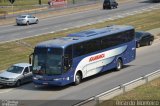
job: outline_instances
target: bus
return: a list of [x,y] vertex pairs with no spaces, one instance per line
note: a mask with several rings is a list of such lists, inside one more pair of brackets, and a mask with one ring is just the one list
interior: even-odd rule
[[36,85],[44,85],[63,86],[68,84],[73,83],[76,85],[80,84],[80,83],[84,78],[97,74],[101,72],[104,72],[114,68],[116,70],[120,70],[123,66],[123,65],[128,63],[134,60],[136,56],[136,51],[135,34],[135,30],[133,26],[125,25],[111,25],[113,26],[108,26],[103,28],[86,30],[76,33],[70,34],[65,37],[55,38],[57,39],[52,39],[47,41],[41,42],[35,46],[34,51],[32,56],[30,56],[30,62],[32,62],[33,68],[33,83]]

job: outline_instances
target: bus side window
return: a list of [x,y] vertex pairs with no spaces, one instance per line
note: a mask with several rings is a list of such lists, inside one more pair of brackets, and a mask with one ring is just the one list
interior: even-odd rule
[[65,55],[64,62],[64,66],[66,71],[71,68],[72,64],[72,46],[68,46],[65,50]]
[[81,56],[85,54],[85,47],[84,49],[85,45],[84,44],[86,43],[81,42],[83,43],[79,43],[75,45],[74,44],[73,51],[74,53],[73,54],[74,56],[72,57],[76,57]]

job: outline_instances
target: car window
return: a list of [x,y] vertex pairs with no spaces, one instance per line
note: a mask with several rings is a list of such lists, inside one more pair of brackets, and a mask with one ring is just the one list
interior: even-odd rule
[[151,36],[148,34],[145,36],[148,38]]
[[36,17],[32,16],[30,17],[34,18]]
[[29,18],[34,18],[34,16],[30,15],[29,14]]
[[30,14],[28,17],[29,18],[31,18]]
[[138,38],[141,38],[143,34],[139,32],[134,33],[137,35],[134,37]]
[[147,37],[148,36],[143,36],[142,39],[146,39]]
[[24,70],[24,73],[29,73],[29,68],[27,66]]
[[18,18],[25,18],[27,16],[18,16]]
[[7,71],[8,72],[16,73],[20,74],[22,72],[23,68],[23,67],[16,66],[12,66],[8,68]]

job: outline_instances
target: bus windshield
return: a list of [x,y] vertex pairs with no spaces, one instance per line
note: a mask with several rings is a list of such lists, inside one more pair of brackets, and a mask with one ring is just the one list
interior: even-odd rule
[[62,72],[62,53],[63,53],[61,48],[36,48],[34,53],[35,53],[33,57],[33,73],[36,74],[41,74],[54,75],[61,74]]

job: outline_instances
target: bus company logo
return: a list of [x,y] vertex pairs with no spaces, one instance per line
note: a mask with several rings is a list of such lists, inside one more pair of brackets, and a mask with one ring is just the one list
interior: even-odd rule
[[97,55],[90,58],[89,61],[90,62],[101,59],[105,57],[105,54],[99,54],[101,55]]

